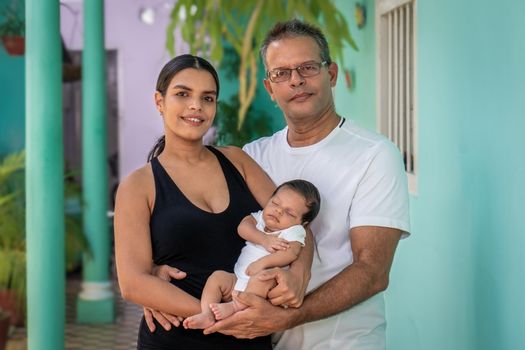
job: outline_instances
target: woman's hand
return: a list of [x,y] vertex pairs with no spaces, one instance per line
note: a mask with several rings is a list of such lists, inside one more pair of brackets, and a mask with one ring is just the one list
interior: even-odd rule
[[170,330],[172,325],[178,327],[182,323],[183,319],[182,317],[173,315],[159,311],[151,309],[152,308],[143,307],[144,314],[146,323],[150,332],[154,332],[156,328],[153,319],[155,319],[166,331]]
[[[173,315],[163,312],[151,309],[152,308],[143,307],[143,310],[146,323],[150,331],[154,332],[156,328],[153,319],[154,319],[167,331],[171,330],[171,325],[178,327],[181,323],[183,321],[183,317]],[[186,277],[186,273],[176,268],[166,265],[162,265],[160,266],[155,266],[152,270],[152,275],[156,276],[166,281],[170,281],[173,278],[178,280]]]

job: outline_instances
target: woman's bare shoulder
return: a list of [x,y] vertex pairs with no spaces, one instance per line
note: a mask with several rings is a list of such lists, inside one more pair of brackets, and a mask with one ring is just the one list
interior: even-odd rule
[[148,163],[143,166],[135,170],[127,176],[120,182],[117,194],[136,197],[137,196],[147,196],[154,193],[154,183],[153,174],[150,163]]
[[218,151],[219,150],[231,160],[242,163],[253,161],[250,156],[246,153],[240,148],[236,146],[223,146],[221,147],[217,147]]
[[244,177],[245,173],[244,169],[246,166],[246,162],[249,161],[249,157],[241,148],[234,146],[222,146],[220,147],[216,147],[219,151],[225,155],[234,165],[243,176]]

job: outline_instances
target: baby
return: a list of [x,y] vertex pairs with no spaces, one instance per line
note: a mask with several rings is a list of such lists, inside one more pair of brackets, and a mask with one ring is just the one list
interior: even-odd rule
[[[234,274],[223,271],[216,271],[208,278],[201,297],[201,313],[187,318],[183,322],[184,328],[201,329],[209,327],[217,320],[223,319],[238,311],[245,309],[247,306],[231,298],[232,290],[245,291],[266,298],[269,290],[273,288],[276,284],[275,280],[265,281],[259,281],[256,275],[266,269],[276,267],[286,267],[297,258],[305,241],[306,232],[305,228],[318,214],[320,207],[320,196],[316,187],[308,181],[302,180],[293,180],[281,184],[275,191],[263,210],[252,214],[244,218],[238,226],[238,234],[247,241],[234,267]],[[230,302],[218,303],[222,300]]]

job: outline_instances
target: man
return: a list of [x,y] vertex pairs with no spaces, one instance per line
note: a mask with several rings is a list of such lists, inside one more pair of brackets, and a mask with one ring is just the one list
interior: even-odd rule
[[[252,337],[275,333],[276,349],[353,349],[385,349],[385,316],[383,292],[387,287],[389,272],[399,239],[408,235],[409,226],[407,185],[401,157],[394,145],[381,136],[358,127],[336,113],[331,89],[336,85],[338,67],[330,58],[327,41],[319,29],[297,20],[277,24],[268,34],[260,51],[268,74],[263,85],[283,112],[288,126],[272,136],[258,140],[245,146],[244,150],[257,161],[276,183],[298,178],[308,180],[317,186],[322,196],[321,212],[311,226],[316,245],[308,291],[301,306],[302,296],[294,299],[294,303],[287,303],[275,293],[269,295],[271,302],[247,293],[241,293],[236,297],[251,307],[211,326],[205,333],[219,332],[240,337]],[[290,272],[274,269],[268,272],[268,278],[277,278],[279,293],[288,288],[294,288]]]

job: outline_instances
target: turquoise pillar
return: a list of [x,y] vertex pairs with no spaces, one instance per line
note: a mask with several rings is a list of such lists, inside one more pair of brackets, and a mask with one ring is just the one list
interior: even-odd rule
[[28,349],[33,350],[64,350],[65,304],[64,212],[62,120],[61,54],[59,0],[26,0],[26,148],[27,152],[26,169],[26,229],[27,265]]
[[83,215],[84,229],[87,236],[92,253],[83,257],[83,281],[82,288],[77,301],[77,321],[83,323],[108,323],[114,321],[114,299],[109,274],[110,241],[109,224],[107,214],[108,204],[107,147],[106,95],[104,29],[104,4],[103,0],[84,1],[84,44],[82,64],[83,96],[83,122],[82,126],[83,134],[82,156],[83,162],[82,176],[83,184],[84,216]]

